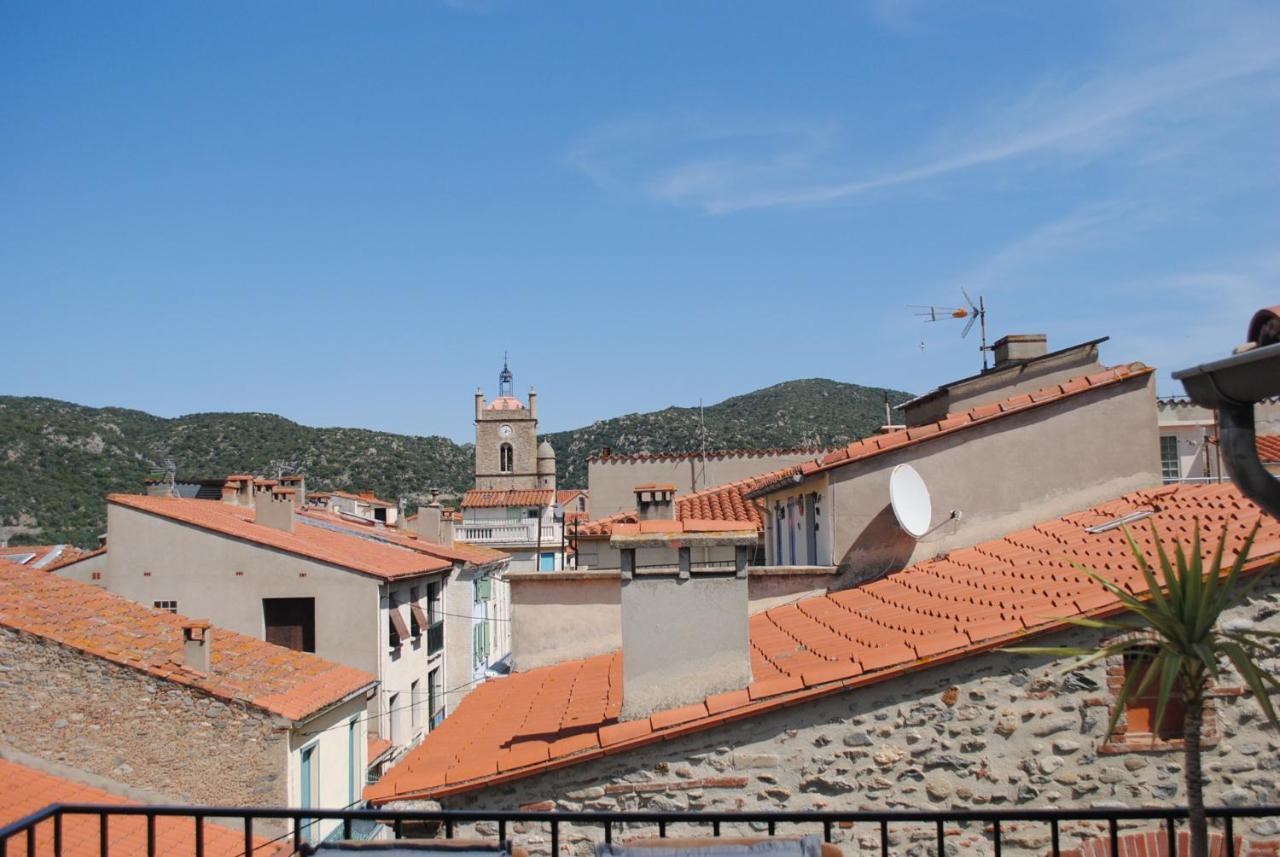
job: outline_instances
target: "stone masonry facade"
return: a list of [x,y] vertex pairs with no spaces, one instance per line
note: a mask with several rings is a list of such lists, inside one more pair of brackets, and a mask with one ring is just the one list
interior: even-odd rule
[[[1184,802],[1183,759],[1179,748],[1128,737],[1126,746],[1102,749],[1112,697],[1105,662],[1074,672],[1063,672],[1069,661],[995,651],[635,750],[445,799],[445,808],[601,810],[843,810],[1165,806]],[[1209,804],[1248,805],[1280,802],[1280,736],[1269,726],[1253,698],[1225,677],[1215,694],[1204,763]],[[1228,615],[1271,630],[1280,630],[1280,587],[1274,579],[1255,589],[1248,602]],[[1005,854],[1044,855],[1050,843],[1047,825],[1007,823],[1004,827]],[[891,828],[891,854],[933,855],[934,827],[902,825]],[[878,831],[872,824],[837,828],[834,837],[847,855],[879,853]],[[989,838],[979,825],[949,828],[948,854],[992,854]],[[599,831],[565,828],[561,840],[564,854],[585,854]],[[1097,632],[1074,629],[1037,640],[1035,645],[1097,645]],[[1063,847],[1073,847],[1106,828],[1081,821],[1063,826]],[[1280,835],[1280,819],[1262,819],[1236,828],[1247,837],[1273,839]],[[518,841],[546,854],[547,831],[528,824],[513,831]],[[1280,673],[1280,645],[1261,661],[1264,669]],[[667,835],[707,835],[709,830],[671,824]]]
[[28,755],[82,770],[122,785],[153,792],[157,799],[183,803],[223,805],[284,805],[286,801],[287,732],[282,721],[265,711],[227,700],[129,668],[32,635],[0,627],[0,744]]

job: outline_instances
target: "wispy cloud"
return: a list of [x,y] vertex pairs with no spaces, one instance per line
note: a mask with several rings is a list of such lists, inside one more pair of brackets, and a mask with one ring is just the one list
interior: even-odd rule
[[[915,161],[850,178],[837,124],[829,122],[713,123],[683,118],[635,120],[606,124],[586,136],[570,151],[569,162],[602,186],[715,213],[784,206],[809,206],[843,202],[868,193],[936,179],[985,166],[1053,156],[1055,164],[1086,162],[1132,147],[1174,126],[1204,137],[1204,128],[1194,128],[1195,120],[1220,109],[1225,98],[1247,101],[1271,97],[1255,78],[1280,71],[1280,47],[1275,20],[1233,19],[1210,34],[1195,26],[1162,47],[1163,60],[1120,59],[1087,73],[1045,79],[1015,98],[967,110],[962,130],[937,129],[934,138],[919,145]],[[1163,133],[1165,158],[1175,154]]]

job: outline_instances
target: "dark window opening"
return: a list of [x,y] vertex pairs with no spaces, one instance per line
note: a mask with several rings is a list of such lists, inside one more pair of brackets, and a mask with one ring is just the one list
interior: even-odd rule
[[374,507],[373,512],[375,520],[384,523],[387,521],[387,507]]
[[514,462],[513,447],[508,443],[503,443],[500,447],[500,471],[505,473],[514,471]]
[[315,613],[314,598],[265,598],[263,602],[263,608],[266,642],[299,651],[315,653]]
[[[1183,699],[1183,684],[1180,678],[1175,682],[1165,709],[1163,721],[1157,726],[1155,721],[1158,708],[1159,676],[1154,677],[1141,694],[1137,693],[1144,679],[1141,675],[1133,686],[1129,699],[1125,701],[1126,733],[1131,736],[1137,734],[1152,735],[1161,740],[1181,739],[1184,735],[1185,709]],[[1136,670],[1144,674],[1153,662],[1155,652],[1151,649],[1142,649],[1125,653],[1124,666],[1126,679]]]

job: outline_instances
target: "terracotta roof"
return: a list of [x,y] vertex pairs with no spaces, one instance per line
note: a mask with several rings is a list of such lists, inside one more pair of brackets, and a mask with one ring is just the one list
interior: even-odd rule
[[398,507],[397,503],[381,499],[374,496],[364,496],[354,493],[342,491],[317,491],[315,492],[308,492],[307,497],[312,498],[338,497],[368,503],[372,505],[391,508]]
[[519,400],[510,396],[501,396],[496,398],[485,406],[486,410],[502,411],[509,410],[525,410],[525,405]]
[[633,486],[633,492],[676,492],[677,486],[673,483],[645,483]]
[[[976,407],[968,411],[949,414],[939,421],[871,436],[852,443],[815,461],[797,465],[798,471],[804,477],[873,457],[880,454],[956,433],[983,424],[1069,398],[1082,393],[1131,379],[1150,375],[1155,370],[1138,362],[1109,368],[1091,375],[1077,377],[1030,393],[1013,396],[1002,401]],[[786,475],[775,483],[765,484],[755,490],[756,494],[766,493],[785,481]]]
[[459,543],[447,546],[425,540],[411,530],[377,525],[372,521],[339,516],[325,510],[304,508],[296,511],[297,520],[301,522],[312,521],[339,528],[365,538],[378,540],[442,559],[480,565],[510,559],[510,554],[487,548]]
[[656,461],[679,461],[698,458],[758,458],[780,456],[810,455],[815,457],[830,451],[832,447],[796,447],[794,448],[748,448],[701,451],[613,452],[599,452],[588,457],[588,462],[626,463]]
[[384,755],[390,752],[394,745],[389,739],[374,737],[367,738],[367,761],[371,765]]
[[1259,458],[1264,461],[1273,462],[1280,461],[1280,435],[1260,435],[1256,437],[1256,444],[1258,451]]
[[580,495],[589,497],[589,489],[558,489],[556,492],[556,503],[564,503],[577,498]]
[[[797,465],[787,467],[684,495],[676,495],[676,520],[727,521],[743,523],[762,532],[763,524],[759,504],[746,496],[748,492],[796,471]],[[580,524],[576,534],[587,538],[610,536],[615,525],[638,523],[637,512],[627,511]]]
[[[364,794],[374,802],[385,802],[407,796],[433,797],[464,791],[625,750],[942,663],[1063,627],[1062,616],[1115,613],[1119,602],[1075,568],[1073,562],[1085,564],[1138,593],[1146,589],[1119,527],[1091,535],[1087,529],[1136,511],[1151,510],[1163,537],[1187,540],[1197,516],[1211,531],[1228,530],[1228,555],[1239,546],[1260,513],[1233,485],[1177,485],[1130,494],[1105,504],[906,568],[859,587],[799,601],[749,617],[753,684],[642,720],[618,722],[622,699],[622,652],[547,666],[484,683],[470,693],[451,717]],[[1280,522],[1264,517],[1249,569],[1255,570],[1280,555]],[[1147,551],[1153,550],[1149,528],[1135,524],[1132,535]]]
[[103,546],[95,550],[86,552],[77,550],[69,553],[65,552],[57,558],[43,566],[43,570],[47,572],[51,572],[84,560],[107,554],[107,547]]
[[390,579],[431,573],[449,569],[452,565],[447,560],[380,541],[376,541],[349,534],[303,525],[295,525],[293,533],[254,523],[254,510],[220,501],[138,495],[114,494],[108,496],[108,502],[135,509],[208,530],[381,578]]
[[[120,806],[140,804],[99,789],[0,758],[0,779],[6,786],[0,793],[0,827],[17,821],[55,803],[87,803]],[[67,814],[62,819],[62,857],[99,857],[99,820],[96,816]],[[147,824],[144,816],[117,816],[110,819],[108,846],[112,854],[145,854],[147,846]],[[155,828],[157,854],[191,854],[195,852],[194,821],[188,818],[158,817]],[[244,834],[209,821],[204,828],[205,854],[211,857],[236,857],[244,852]],[[35,854],[53,854],[53,823],[47,822],[37,826]],[[21,834],[8,843],[10,854],[28,854],[26,834]],[[256,856],[277,853],[263,837],[254,837]]]
[[297,721],[346,698],[375,682],[374,675],[221,628],[211,628],[211,671],[208,675],[183,668],[183,623],[191,621],[182,616],[144,606],[90,584],[11,564],[0,566],[0,626],[48,639],[166,680],[196,688],[219,697],[245,703]]
[[[37,545],[13,546],[0,548],[0,561],[18,562],[31,567],[50,568],[83,557],[86,553],[71,545],[58,544],[56,545]],[[34,555],[27,559],[28,555]]]
[[461,503],[462,508],[482,508],[528,506],[547,506],[555,503],[555,491],[551,489],[532,489],[498,490],[474,489],[466,492]]

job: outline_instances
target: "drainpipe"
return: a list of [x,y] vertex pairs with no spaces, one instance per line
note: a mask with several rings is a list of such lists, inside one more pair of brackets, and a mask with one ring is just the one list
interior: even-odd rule
[[1228,472],[1242,492],[1274,518],[1280,519],[1280,481],[1266,470],[1258,457],[1254,417],[1254,403],[1280,393],[1280,305],[1258,311],[1250,322],[1247,344],[1230,357],[1173,373],[1174,379],[1182,381],[1189,397],[1198,404],[1216,410],[1219,426],[1220,451]]

